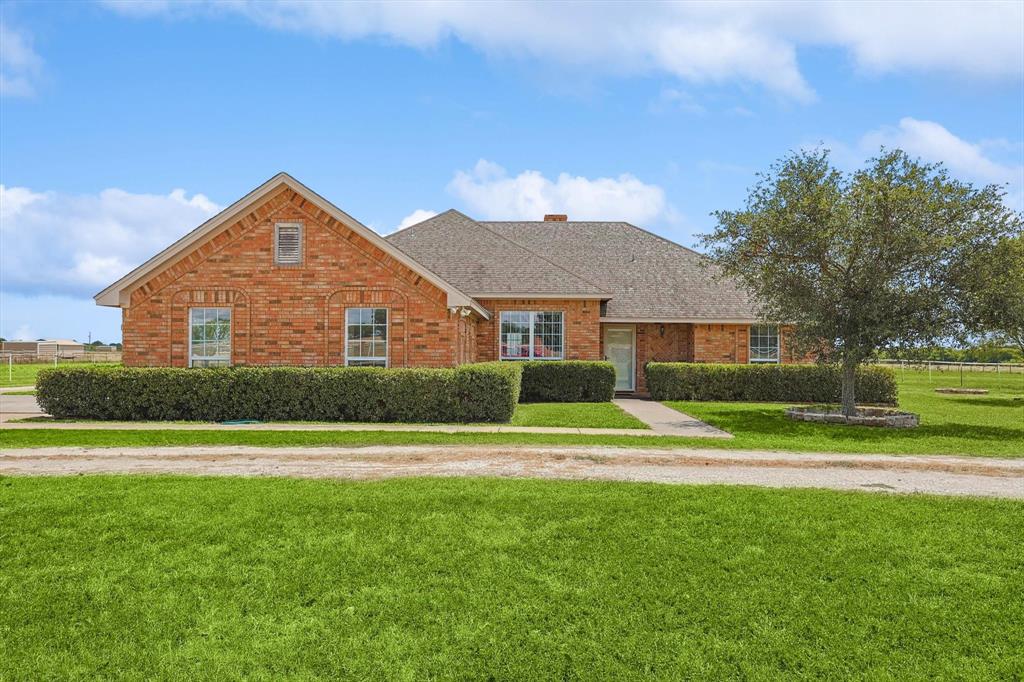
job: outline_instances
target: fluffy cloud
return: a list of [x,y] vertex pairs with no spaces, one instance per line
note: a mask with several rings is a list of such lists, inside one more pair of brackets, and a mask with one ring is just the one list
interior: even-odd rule
[[1011,2],[808,3],[804,2],[720,3],[627,3],[459,2],[403,3],[381,2],[352,3],[237,0],[231,3],[107,2],[115,10],[132,16],[166,16],[238,14],[267,27],[347,40],[377,37],[423,50],[453,37],[490,55],[532,58],[571,66],[596,68],[612,74],[665,73],[693,83],[748,82],[803,102],[815,97],[799,68],[796,51],[802,47],[831,47],[847,51],[861,69],[878,72],[910,69],[989,77],[1019,77],[1024,70],[1024,51],[1018,30],[1024,21],[1024,4]]
[[861,148],[874,152],[881,146],[903,149],[913,156],[918,156],[930,162],[942,162],[955,174],[969,179],[995,183],[1019,183],[1024,177],[1024,167],[1002,164],[986,156],[982,146],[960,138],[938,123],[906,117],[895,126],[887,126],[866,134],[861,141]]
[[566,213],[574,220],[609,220],[620,219],[639,224],[648,224],[661,220],[674,220],[676,215],[666,201],[664,192],[659,186],[646,184],[628,173],[615,178],[589,178],[562,173],[553,181],[537,171],[527,170],[511,178],[501,166],[486,160],[480,160],[471,172],[458,171],[448,186],[448,191],[461,200],[473,218],[507,220],[539,220],[547,213]]
[[417,209],[402,219],[399,224],[396,230],[401,230],[421,222],[437,215],[437,212],[424,209]]
[[3,273],[3,287],[6,292],[28,294],[54,294],[81,297],[91,296],[216,213],[221,208],[200,193],[188,197],[184,190],[177,189],[166,195],[136,194],[119,189],[107,189],[95,195],[71,195],[54,192],[37,192],[28,188],[0,186],[0,269]]
[[15,30],[0,22],[0,95],[25,97],[33,95],[35,91],[33,82],[42,69],[42,60],[32,49],[28,35]]

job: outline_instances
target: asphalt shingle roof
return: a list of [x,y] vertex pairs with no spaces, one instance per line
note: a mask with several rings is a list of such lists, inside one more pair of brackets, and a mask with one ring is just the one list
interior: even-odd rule
[[451,210],[388,236],[387,240],[454,286],[474,297],[484,297],[488,294],[546,294],[591,295],[595,298],[608,298],[610,294],[600,287],[538,254],[495,232],[457,211]]
[[604,317],[628,320],[757,320],[757,308],[747,293],[732,280],[717,278],[718,271],[704,256],[626,222],[475,221],[456,211],[450,211],[389,236],[388,240],[449,282],[470,294],[524,292],[562,294],[595,294],[596,298],[608,299]]

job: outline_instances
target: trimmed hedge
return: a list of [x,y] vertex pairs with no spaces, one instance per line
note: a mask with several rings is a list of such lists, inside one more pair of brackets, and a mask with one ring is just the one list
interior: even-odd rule
[[611,363],[595,361],[527,361],[519,363],[512,363],[522,365],[522,391],[520,397],[520,402],[610,402],[614,396],[615,370]]
[[43,410],[55,417],[107,420],[164,420],[219,421],[245,419],[266,421],[441,422],[510,422],[519,397],[522,369],[518,364],[493,362],[434,369],[391,369],[368,367],[305,368],[286,367],[182,368],[59,368],[42,370],[37,379],[37,400]]
[[[646,367],[647,385],[654,400],[835,403],[840,401],[841,387],[841,369],[834,365],[743,365],[684,363],[649,363]],[[897,386],[894,372],[889,368],[872,366],[858,368],[856,376],[855,396],[858,403],[892,405],[897,404]]]

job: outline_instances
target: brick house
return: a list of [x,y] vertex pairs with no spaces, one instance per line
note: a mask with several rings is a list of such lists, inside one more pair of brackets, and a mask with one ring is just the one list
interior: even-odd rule
[[754,306],[739,286],[716,278],[701,255],[625,222],[569,222],[565,216],[548,216],[538,222],[481,222],[452,210],[383,238],[287,174],[280,173],[95,296],[98,305],[121,307],[125,365],[136,366],[292,365],[376,365],[398,367],[438,367],[478,361],[530,359],[608,359],[615,364],[621,391],[645,391],[642,367],[648,361],[779,362],[785,342],[777,327],[760,323]]

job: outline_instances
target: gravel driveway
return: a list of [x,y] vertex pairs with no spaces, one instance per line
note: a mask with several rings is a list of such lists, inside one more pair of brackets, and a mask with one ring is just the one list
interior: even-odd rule
[[634,448],[588,447],[405,446],[346,448],[322,447],[294,448],[288,447],[200,446],[192,447],[102,448],[63,447],[8,450],[0,454],[0,475],[66,475],[112,473],[158,473],[196,475],[279,476],[362,480],[414,476],[476,476],[633,481],[696,484],[739,484],[775,487],[809,487],[882,492],[980,496],[1024,499],[1024,460],[977,458],[818,454],[700,449],[670,451]]

